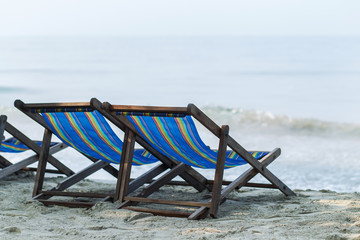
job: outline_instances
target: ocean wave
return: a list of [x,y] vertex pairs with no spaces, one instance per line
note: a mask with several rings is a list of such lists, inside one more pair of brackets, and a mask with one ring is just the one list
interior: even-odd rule
[[296,118],[285,115],[276,114],[266,111],[250,110],[246,110],[239,108],[227,108],[219,106],[207,106],[202,108],[204,112],[210,116],[219,124],[227,124],[234,130],[238,129],[242,130],[246,129],[257,130],[268,132],[279,131],[283,132],[304,134],[325,135],[340,136],[338,135],[360,137],[360,124],[345,123],[326,121],[308,118]]
[[[301,134],[325,136],[335,136],[360,137],[360,124],[345,123],[317,120],[319,119],[301,118],[296,118],[285,115],[271,113],[267,111],[251,110],[246,110],[239,108],[229,108],[218,106],[206,106],[201,108],[203,111],[219,125],[225,124],[230,126],[230,131],[239,131],[243,132],[245,131],[254,132],[259,131],[263,133],[278,134]],[[0,115],[8,115],[10,118],[20,122],[29,119],[17,109],[13,107],[0,106]]]

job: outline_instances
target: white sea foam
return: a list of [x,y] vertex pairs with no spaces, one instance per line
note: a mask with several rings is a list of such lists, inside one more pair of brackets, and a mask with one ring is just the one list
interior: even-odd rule
[[308,134],[321,136],[348,137],[360,137],[360,124],[335,122],[308,118],[297,118],[285,115],[275,114],[271,112],[251,110],[246,110],[238,108],[227,108],[219,106],[215,107],[210,107],[208,106],[203,108],[203,111],[220,123],[228,124],[234,129],[246,129],[251,128],[251,130],[258,130],[268,132],[272,131],[276,133],[283,132],[281,133],[302,134]]

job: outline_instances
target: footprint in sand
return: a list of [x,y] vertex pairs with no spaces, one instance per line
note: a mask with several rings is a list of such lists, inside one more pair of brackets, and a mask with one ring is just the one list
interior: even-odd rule
[[15,234],[21,234],[21,229],[17,227],[7,227],[5,228],[4,228],[0,230],[1,232],[5,232]]

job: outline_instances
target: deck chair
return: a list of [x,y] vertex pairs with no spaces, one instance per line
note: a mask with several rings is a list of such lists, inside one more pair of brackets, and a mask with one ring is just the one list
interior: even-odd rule
[[[216,217],[220,204],[224,202],[230,192],[245,185],[255,187],[278,189],[287,196],[295,196],[294,192],[268,170],[267,166],[280,155],[279,147],[269,152],[259,151],[249,152],[245,149],[229,135],[229,127],[225,125],[220,127],[194,105],[190,104],[186,107],[160,107],[113,105],[104,102],[98,110],[112,122],[123,129],[126,133],[125,141],[132,143],[126,148],[126,155],[133,156],[133,142],[136,141],[151,152],[151,154],[159,154],[180,164],[161,176],[149,185],[145,186],[143,190],[135,195],[131,195],[128,187],[130,180],[128,176],[131,170],[131,158],[122,159],[124,167],[119,176],[122,176],[119,208],[124,208],[142,212],[147,212],[159,215],[182,217],[190,219],[200,219],[205,217],[210,213],[211,217]],[[206,179],[205,183],[211,186],[212,195],[210,201],[206,202],[171,200],[166,196],[162,199],[149,198],[149,196],[184,171],[189,166],[198,168],[215,169],[214,180],[210,181]],[[217,150],[213,150],[206,146],[201,139],[194,124],[193,117],[219,139],[219,146]],[[194,212],[186,212],[136,207],[137,203],[145,203],[174,205],[197,208]],[[223,179],[224,169],[239,166],[244,164],[249,164],[251,168],[243,172],[233,182],[226,182],[227,186],[223,188],[224,183]],[[271,184],[248,183],[258,173],[267,179]],[[96,99],[92,99],[91,103],[95,106],[98,104]],[[227,152],[227,148],[232,149]]]
[[[36,171],[36,168],[26,167],[38,161],[41,150],[41,141],[33,141],[9,123],[5,115],[0,115],[0,136],[1,140],[0,147],[0,153],[14,153],[14,154],[26,151],[31,150],[36,154],[19,161],[14,164],[3,156],[0,154],[0,179],[15,173],[16,174],[22,171]],[[51,173],[60,174],[64,174],[69,176],[75,173],[59,161],[54,157],[52,155],[68,147],[62,143],[51,142],[49,148],[49,152],[48,161],[57,169],[45,169],[46,172]],[[5,140],[4,133],[5,132],[9,133],[12,137]]]
[[[137,165],[149,164],[160,161],[162,163],[142,175],[126,186],[129,192],[134,191],[139,187],[167,169],[175,167],[178,163],[161,156],[150,154],[146,149],[138,149],[132,152],[132,156],[128,155],[130,144],[133,148],[133,142],[126,141],[129,137],[130,132],[125,132],[125,143],[123,143],[110,127],[103,115],[96,111],[96,108],[88,103],[70,103],[26,104],[19,100],[15,100],[15,106],[45,128],[44,137],[42,143],[42,148],[33,193],[33,198],[42,202],[47,205],[51,205],[55,204],[72,207],[92,207],[97,201],[76,201],[65,201],[51,200],[50,198],[54,196],[67,196],[79,198],[87,198],[96,199],[100,198],[100,201],[116,201],[120,198],[119,194],[124,192],[122,182],[124,178],[128,179],[128,176],[120,175],[125,167],[123,158],[132,159],[130,164]],[[50,147],[49,145],[52,134],[54,134],[64,143],[70,146],[95,163],[65,179],[55,187],[48,190],[43,191],[44,174]],[[104,169],[118,179],[114,192],[108,193],[85,193],[65,191],[67,189],[100,169]],[[181,176],[191,185],[201,191],[205,188],[206,183],[200,183],[198,175],[194,174],[190,166]],[[119,171],[109,164],[111,163],[120,164],[121,171]],[[97,102],[98,110],[101,103]]]

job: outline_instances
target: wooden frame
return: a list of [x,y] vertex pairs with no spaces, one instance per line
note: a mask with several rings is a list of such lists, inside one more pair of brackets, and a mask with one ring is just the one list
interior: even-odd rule
[[97,193],[88,193],[64,191],[102,168],[116,178],[118,177],[119,171],[112,166],[107,162],[86,155],[82,153],[80,153],[93,163],[81,170],[67,177],[56,186],[48,190],[44,190],[43,187],[46,166],[49,161],[49,158],[51,151],[49,144],[53,133],[51,129],[40,115],[41,114],[31,111],[32,109],[45,108],[65,108],[69,107],[82,108],[91,108],[90,103],[56,103],[34,104],[25,104],[20,100],[16,100],[14,104],[17,108],[45,128],[44,133],[41,150],[39,152],[39,161],[33,191],[33,198],[47,205],[58,205],[72,207],[83,207],[88,208],[92,206],[97,202],[93,201],[89,202],[77,201],[56,201],[49,199],[54,196],[75,197],[82,197],[98,199],[98,197],[102,201],[114,200],[115,193],[111,194]]
[[[8,122],[6,116],[2,115],[0,117],[0,135],[1,139],[4,139],[4,135],[3,135],[5,131],[24,144],[31,150],[35,152],[35,155],[29,157],[18,162],[14,164],[1,155],[0,156],[0,179],[10,175],[14,173],[18,173],[20,171],[36,171],[36,168],[30,168],[26,166],[34,163],[39,160],[39,156],[41,151],[41,147],[35,143],[25,135]],[[49,148],[49,152],[48,161],[58,170],[48,169],[43,170],[50,173],[63,174],[70,177],[74,172],[70,169],[64,165],[51,154],[53,154],[64,149],[68,146],[62,143],[58,143]]]
[[[161,107],[114,105],[106,102],[102,103],[94,98],[88,103],[58,103],[36,104],[26,104],[19,100],[15,100],[15,106],[45,128],[43,141],[33,194],[34,198],[47,205],[55,204],[73,207],[91,207],[95,202],[64,202],[48,200],[53,196],[89,197],[121,202],[118,208],[124,208],[136,211],[148,212],[158,215],[185,217],[189,219],[200,219],[205,217],[209,214],[213,217],[217,217],[219,206],[223,203],[230,192],[243,186],[278,189],[289,197],[296,194],[266,168],[282,153],[278,147],[261,159],[257,160],[229,135],[229,127],[225,125],[221,127],[215,123],[194,105],[190,104],[186,107]],[[55,187],[45,192],[42,188],[47,160],[50,152],[49,145],[52,134],[51,130],[42,117],[37,113],[32,112],[31,109],[42,108],[65,108],[68,107],[84,107],[96,110],[125,133],[120,166],[118,171],[106,162],[87,156],[94,163],[81,171],[67,178]],[[218,154],[214,180],[208,180],[198,172],[189,166],[169,158],[156,150],[140,135],[132,124],[125,116],[117,115],[116,111],[151,113],[170,113],[190,115],[215,135],[219,140]],[[64,190],[93,173],[103,168],[117,178],[116,188],[113,194],[64,192]],[[211,200],[207,202],[184,201],[163,199],[154,199],[148,197],[166,184],[189,185],[200,191],[207,189],[212,192]],[[135,141],[159,160],[160,164],[135,179],[130,178],[131,167]],[[227,148],[231,149],[243,158],[251,167],[233,181],[223,181],[223,174]],[[136,207],[137,203],[150,203],[196,207],[196,212],[184,212],[142,208]],[[271,184],[248,183],[257,174],[263,175]],[[184,181],[172,181],[176,176],[180,176]],[[142,186],[145,186],[138,194],[134,192]]]
[[[197,202],[147,198],[153,193],[158,190],[161,186],[171,182],[174,177],[183,174],[189,166],[179,163],[168,172],[159,178],[153,181],[138,194],[131,197],[125,186],[119,192],[121,204],[117,207],[136,211],[147,212],[157,215],[161,215],[177,217],[186,217],[189,219],[200,219],[206,217],[209,213],[213,217],[217,217],[218,210],[221,203],[223,203],[230,192],[243,186],[248,186],[264,188],[274,188],[278,189],[287,196],[293,196],[296,194],[266,168],[267,166],[279,156],[281,152],[278,147],[258,161],[247,151],[229,135],[229,127],[224,125],[220,127],[208,117],[198,108],[194,105],[190,104],[186,107],[162,107],[140,106],[118,105],[112,105],[106,102],[99,106],[100,102],[96,99],[91,99],[91,105],[104,115],[114,124],[124,131],[131,132],[135,135],[136,141],[155,156],[159,155],[163,158],[167,158],[151,147],[149,143],[139,134],[131,123],[126,117],[116,114],[116,112],[160,113],[190,115],[215,135],[219,140],[219,144],[214,181],[204,180],[202,176],[201,183],[208,189],[212,191],[212,196],[210,202]],[[232,182],[227,182],[225,188],[222,188],[223,184],[223,174],[227,147],[233,150],[245,160],[251,167]],[[153,209],[134,207],[130,206],[138,203],[150,203],[198,207],[195,212],[190,213],[175,211]],[[271,184],[266,184],[248,183],[257,174],[264,176]],[[127,174],[124,178],[123,184],[127,184],[129,181]],[[130,171],[132,165],[129,165],[126,171]]]
[[[137,132],[132,124],[128,121],[126,117],[122,116],[117,116],[109,111],[108,111],[106,106],[111,106],[107,103],[102,104],[100,101],[93,97],[90,102],[91,106],[105,117],[117,127],[125,132],[131,132],[134,137],[135,141],[148,151],[159,160],[162,164],[150,170],[146,173],[134,180],[130,182],[130,178],[125,180],[130,183],[128,189],[125,187],[123,187],[124,192],[120,193],[119,191],[119,195],[124,196],[132,192],[141,186],[150,181],[155,177],[163,173],[165,170],[170,169],[170,173],[171,172],[179,166],[184,164],[175,161],[157,151],[145,140]],[[186,184],[188,184],[192,186],[200,192],[206,189],[210,190],[211,186],[206,178],[199,173],[191,167],[185,165],[183,170],[178,174],[173,176],[170,180],[178,175],[185,180]],[[131,165],[132,164],[128,164],[128,169],[122,173],[127,174],[128,178],[130,177]],[[149,192],[146,194],[150,194],[154,192],[154,188],[150,188]],[[134,152],[134,148],[132,147],[126,151]],[[182,112],[183,108],[177,108],[178,113]],[[152,182],[152,184],[156,186],[158,180]],[[169,173],[168,173],[163,176],[167,176]],[[115,199],[119,201],[119,198]]]

